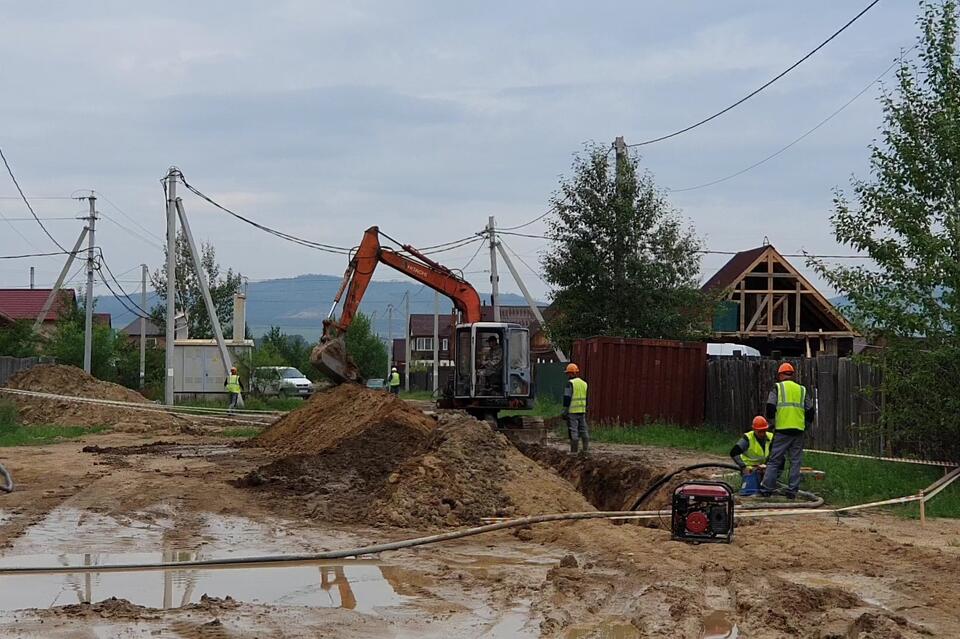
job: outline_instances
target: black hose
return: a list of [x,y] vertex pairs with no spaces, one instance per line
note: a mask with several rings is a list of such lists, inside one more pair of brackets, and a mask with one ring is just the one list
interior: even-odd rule
[[[630,510],[636,511],[640,505],[671,479],[681,473],[702,468],[720,468],[729,469],[741,472],[741,468],[733,464],[709,462],[691,465],[683,467],[669,473],[650,486],[636,501]],[[798,503],[770,502],[758,502],[746,504],[738,504],[737,508],[746,510],[771,509],[818,508],[824,504],[823,498],[806,491],[797,491],[798,496],[804,497],[807,501]]]
[[741,468],[733,464],[727,463],[710,462],[706,463],[700,463],[682,467],[665,475],[649,487],[636,501],[630,509],[634,511],[638,509],[641,504],[671,479],[675,476],[681,473],[702,468],[718,468],[731,469],[740,472]]

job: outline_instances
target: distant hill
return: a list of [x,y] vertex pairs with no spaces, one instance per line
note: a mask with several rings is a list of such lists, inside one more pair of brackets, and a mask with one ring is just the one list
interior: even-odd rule
[[[302,335],[312,341],[320,337],[322,321],[329,313],[333,298],[343,277],[318,274],[306,274],[295,277],[252,282],[247,287],[247,323],[254,336],[260,337],[272,326],[279,326],[285,333]],[[393,337],[402,337],[404,328],[404,309],[402,303],[404,294],[409,291],[411,313],[433,313],[434,297],[431,290],[409,281],[372,281],[361,304],[361,312],[371,316],[375,314],[374,330],[386,340],[389,332],[387,306],[394,305],[392,328]],[[112,314],[114,328],[121,328],[135,318],[114,297],[97,297],[97,312],[107,312]],[[501,303],[507,305],[520,305],[525,303],[521,295],[501,294]],[[440,297],[440,313],[448,313],[453,306],[448,298]],[[158,297],[151,292],[148,296],[148,310],[158,303]],[[482,298],[488,303],[490,298],[488,293],[481,293]],[[139,294],[128,290],[139,304]]]

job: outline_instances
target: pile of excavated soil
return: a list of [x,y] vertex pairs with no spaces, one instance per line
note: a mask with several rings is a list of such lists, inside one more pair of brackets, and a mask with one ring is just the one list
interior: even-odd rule
[[373,505],[371,515],[394,526],[412,527],[475,524],[482,518],[496,515],[517,516],[593,510],[589,503],[567,482],[523,455],[502,435],[492,430],[488,424],[463,415],[451,414],[442,416],[440,424],[428,440],[422,453],[406,461],[388,479],[387,484]]
[[[138,432],[155,431],[159,429],[178,429],[189,424],[187,419],[166,413],[141,411],[131,408],[8,394],[0,394],[16,404],[20,419],[25,425],[53,424],[94,427],[107,426],[115,430]],[[8,388],[76,397],[145,404],[150,402],[137,392],[116,384],[99,380],[75,367],[53,364],[37,366],[12,376],[6,384]]]
[[318,453],[336,448],[346,440],[354,440],[366,432],[372,446],[380,448],[378,433],[386,427],[409,435],[411,440],[421,439],[435,427],[434,420],[392,394],[367,388],[356,384],[343,384],[314,395],[300,408],[288,414],[254,439],[252,444],[293,453]]

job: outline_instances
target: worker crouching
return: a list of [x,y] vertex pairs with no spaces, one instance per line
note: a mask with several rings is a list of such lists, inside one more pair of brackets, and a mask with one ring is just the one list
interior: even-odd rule
[[586,419],[587,405],[587,383],[579,377],[579,367],[573,363],[569,363],[565,371],[569,380],[565,388],[563,402],[563,414],[567,421],[570,441],[570,450],[572,454],[578,453],[578,443],[582,441],[582,455],[588,454],[589,444],[589,433]]
[[769,431],[769,425],[765,417],[757,415],[753,420],[752,429],[741,436],[730,452],[730,456],[741,470],[742,478],[742,484],[740,495],[751,496],[760,492],[763,472],[771,451],[773,436]]

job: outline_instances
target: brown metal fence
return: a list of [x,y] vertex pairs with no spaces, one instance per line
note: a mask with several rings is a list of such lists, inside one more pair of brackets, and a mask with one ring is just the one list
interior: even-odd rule
[[[884,453],[884,439],[879,427],[880,401],[875,390],[880,388],[880,372],[867,363],[834,356],[820,356],[816,358],[789,360],[797,370],[797,381],[813,393],[817,403],[817,420],[807,434],[807,447],[841,451],[853,450],[874,454]],[[782,360],[754,360],[727,358],[708,362],[706,366],[705,421],[733,433],[747,431],[754,415],[764,413],[767,397],[776,381],[776,371]]]
[[664,340],[594,337],[575,341],[573,361],[581,367],[583,377],[590,386],[588,405],[588,415],[592,421],[602,423],[641,423],[660,421],[686,425],[699,425],[703,423],[706,344]]

